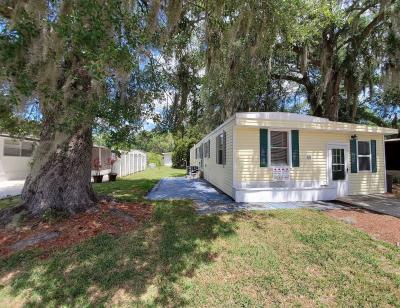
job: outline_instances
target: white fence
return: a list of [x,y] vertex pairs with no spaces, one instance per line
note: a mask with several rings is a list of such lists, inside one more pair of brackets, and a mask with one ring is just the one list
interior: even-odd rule
[[128,152],[122,152],[120,158],[114,163],[113,170],[115,172],[120,176],[125,176],[134,173],[146,170],[147,158],[146,153],[141,151],[136,150],[132,150]]

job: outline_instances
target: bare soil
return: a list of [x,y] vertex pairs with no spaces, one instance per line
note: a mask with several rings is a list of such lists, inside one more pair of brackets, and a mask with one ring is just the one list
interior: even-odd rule
[[371,235],[371,237],[391,243],[397,246],[400,246],[400,219],[395,217],[383,214],[379,214],[362,209],[351,207],[347,209],[336,210],[332,210],[325,212],[331,217],[336,218],[354,226],[354,227],[358,228]]
[[[19,250],[14,248],[32,242],[32,245],[26,245],[30,248],[35,247],[39,247],[49,252],[54,250],[71,246],[102,233],[118,235],[134,229],[144,222],[151,218],[153,210],[152,206],[144,204],[107,202],[100,203],[86,212],[69,217],[53,223],[48,223],[34,219],[24,222],[22,226],[16,230],[0,229],[0,255],[9,255]],[[46,238],[45,234],[58,234],[58,237],[50,237]],[[44,238],[44,240],[36,240],[39,238]]]
[[400,196],[400,184],[393,184],[392,190],[393,188],[393,193],[398,196]]

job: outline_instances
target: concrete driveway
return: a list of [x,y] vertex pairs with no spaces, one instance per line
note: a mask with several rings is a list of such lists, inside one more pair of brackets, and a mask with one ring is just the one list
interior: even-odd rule
[[20,195],[22,191],[25,181],[26,180],[15,180],[11,181],[0,181],[0,199],[12,196]]
[[400,197],[390,194],[372,194],[370,195],[366,195],[350,196],[342,197],[337,199],[338,201],[349,205],[363,208],[367,210],[400,218]]
[[284,203],[270,202],[248,203],[237,203],[227,195],[219,191],[207,182],[201,179],[193,180],[182,177],[165,178],[160,181],[146,197],[150,200],[181,200],[186,199],[193,200],[197,209],[198,213],[203,214],[222,212],[230,212],[248,210],[262,210],[285,209],[290,209],[311,208],[320,210],[339,209],[343,207],[339,205],[327,202],[288,202]]

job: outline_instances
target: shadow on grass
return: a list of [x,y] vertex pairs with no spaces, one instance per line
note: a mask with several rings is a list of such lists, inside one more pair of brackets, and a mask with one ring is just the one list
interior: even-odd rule
[[[176,288],[175,282],[185,277],[191,277],[199,266],[212,262],[215,257],[212,247],[213,240],[219,237],[227,237],[235,234],[236,222],[235,216],[198,216],[190,202],[186,201],[154,202],[154,218],[137,230],[119,237],[103,234],[62,252],[57,252],[44,260],[40,259],[41,252],[37,250],[18,254],[5,259],[0,259],[0,278],[14,273],[10,281],[0,287],[0,297],[7,296],[11,298],[29,292],[27,306],[43,305],[48,306],[78,306],[91,304],[100,305],[110,302],[115,305],[126,303],[137,305],[152,305],[173,306],[186,304],[186,300]],[[133,201],[141,200],[146,193],[158,180],[136,179],[109,183],[96,190],[100,193],[114,192],[120,200]],[[132,193],[132,189],[138,189],[137,193]]]

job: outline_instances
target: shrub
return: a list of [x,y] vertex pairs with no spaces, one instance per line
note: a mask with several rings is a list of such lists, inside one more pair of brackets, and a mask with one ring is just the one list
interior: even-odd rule
[[158,167],[163,165],[163,156],[161,154],[150,152],[148,152],[147,155],[147,164],[153,163]]
[[196,142],[196,140],[192,138],[184,137],[183,138],[176,140],[175,141],[174,152],[173,150],[172,157],[172,163],[174,168],[184,168],[189,164],[190,158],[190,149]]

